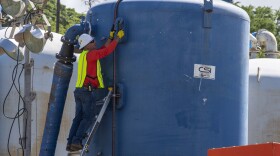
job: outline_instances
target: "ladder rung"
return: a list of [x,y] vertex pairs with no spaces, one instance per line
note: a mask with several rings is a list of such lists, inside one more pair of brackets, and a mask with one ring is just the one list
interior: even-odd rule
[[103,100],[96,101],[96,106],[99,106],[104,104],[104,100],[102,99]]

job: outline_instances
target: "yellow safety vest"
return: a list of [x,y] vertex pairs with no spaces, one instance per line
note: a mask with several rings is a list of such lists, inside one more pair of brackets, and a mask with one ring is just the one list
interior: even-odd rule
[[[78,62],[78,69],[77,73],[78,71],[77,77],[76,88],[80,88],[83,87],[84,82],[86,77],[87,63],[86,57],[88,52],[87,50],[84,50],[80,55]],[[99,84],[98,88],[104,88],[103,78],[102,75],[100,62],[101,61],[97,60],[97,76],[99,83]]]

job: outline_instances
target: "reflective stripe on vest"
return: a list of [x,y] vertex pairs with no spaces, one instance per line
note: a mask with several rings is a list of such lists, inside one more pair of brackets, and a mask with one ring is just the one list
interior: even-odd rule
[[[88,51],[84,50],[80,55],[78,62],[78,71],[77,78],[76,87],[79,88],[83,87],[84,82],[86,77],[87,65],[86,55]],[[99,88],[104,88],[103,77],[102,77],[100,61],[98,59],[97,61],[97,76],[99,83],[98,89]]]
[[87,51],[84,50],[80,55],[78,62],[77,80],[76,84],[76,88],[81,88],[83,85],[86,75],[87,64],[86,57]]
[[97,60],[97,76],[99,83],[99,87],[97,88],[104,88],[103,78],[102,75],[100,62],[101,61]]

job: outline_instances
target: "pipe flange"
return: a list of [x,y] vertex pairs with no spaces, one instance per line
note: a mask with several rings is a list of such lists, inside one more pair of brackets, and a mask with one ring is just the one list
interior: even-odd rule
[[69,45],[74,45],[77,41],[78,40],[74,40],[72,41],[71,39],[67,40],[63,35],[61,38],[61,42],[65,43]]
[[71,63],[76,61],[76,56],[71,57],[67,57],[63,56],[58,53],[56,54],[56,58],[65,62],[71,62]]

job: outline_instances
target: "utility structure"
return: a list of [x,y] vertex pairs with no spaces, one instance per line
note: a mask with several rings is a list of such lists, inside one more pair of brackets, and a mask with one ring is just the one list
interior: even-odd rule
[[[278,58],[280,53],[277,49],[277,42],[276,37],[272,33],[265,29],[261,29],[251,34],[250,35],[250,58],[264,57],[267,58]],[[262,55],[264,56],[259,56]]]
[[[36,94],[32,90],[31,85],[32,78],[32,74],[31,70],[34,65],[34,60],[30,58],[30,52],[39,54],[43,49],[47,39],[51,37],[51,27],[46,17],[43,12],[43,9],[46,4],[48,0],[22,0],[18,1],[2,0],[1,3],[4,12],[12,16],[14,18],[10,24],[12,28],[10,35],[8,39],[1,39],[0,44],[1,49],[1,53],[5,53],[13,59],[17,61],[25,60],[24,65],[24,94],[23,103],[25,112],[23,118],[23,136],[19,139],[24,149],[24,155],[29,156],[31,155],[31,122],[32,102],[35,98]],[[44,33],[36,26],[35,27],[36,22],[39,18],[43,18],[43,20],[47,26],[48,32]],[[24,56],[17,46],[15,42],[19,42],[19,46],[24,47]],[[16,28],[18,25],[23,27],[20,31],[15,34]],[[36,8],[33,3],[40,4],[40,7]],[[28,6],[31,6],[31,10],[28,10]]]

